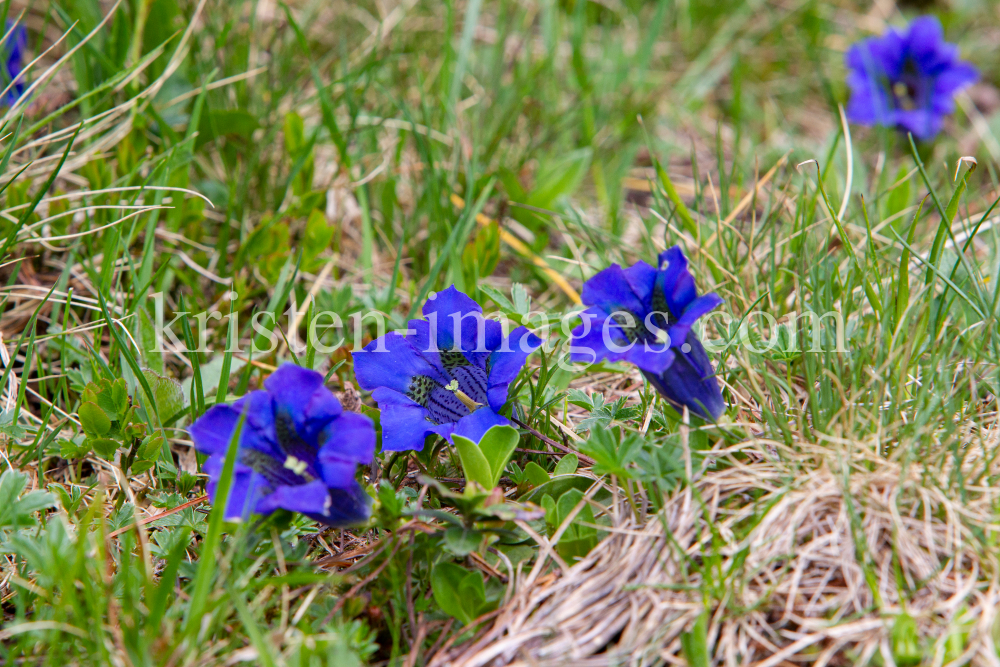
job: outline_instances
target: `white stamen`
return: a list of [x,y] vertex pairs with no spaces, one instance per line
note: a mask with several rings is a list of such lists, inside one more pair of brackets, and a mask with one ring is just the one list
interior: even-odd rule
[[302,461],[293,456],[288,456],[284,463],[284,468],[288,469],[300,476],[306,471],[308,464],[304,461]]
[[664,345],[669,344],[670,340],[669,334],[666,330],[662,329],[658,329],[656,335],[656,341]]
[[457,380],[453,379],[449,384],[444,387],[447,390],[454,392],[459,388],[459,384]]

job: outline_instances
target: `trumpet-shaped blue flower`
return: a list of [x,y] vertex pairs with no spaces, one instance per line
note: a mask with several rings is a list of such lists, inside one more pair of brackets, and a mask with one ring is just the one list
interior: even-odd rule
[[509,384],[517,377],[529,354],[543,343],[522,325],[505,338],[500,322],[485,319],[478,304],[453,286],[430,296],[423,308],[424,319],[409,321],[406,335],[392,331],[354,354],[355,372],[360,387],[371,392],[381,411],[382,449],[389,451],[422,450],[427,434],[437,434],[449,440],[456,434],[477,442],[493,425],[508,425],[509,421],[497,413],[507,400]]
[[595,363],[601,360],[629,362],[637,366],[660,394],[676,407],[687,406],[695,415],[716,420],[725,409],[719,386],[706,352],[692,327],[698,319],[721,304],[721,298],[713,292],[699,297],[685,256],[679,246],[675,246],[660,254],[656,268],[640,261],[626,270],[615,264],[593,276],[583,285],[582,300],[589,308],[581,314],[582,324],[573,331],[570,351],[572,361]]
[[326,388],[320,373],[286,363],[264,381],[264,389],[252,392],[230,405],[215,405],[191,425],[190,431],[198,451],[209,456],[203,467],[209,476],[208,493],[214,499],[228,447],[242,413],[246,415],[239,439],[235,472],[225,515],[227,520],[245,519],[252,513],[267,515],[278,509],[299,512],[327,525],[345,526],[364,522],[369,517],[370,499],[355,479],[356,466],[370,463],[374,454],[375,434],[372,422],[367,416],[344,411],[336,397]]
[[849,72],[847,82],[853,92],[847,108],[848,118],[854,123],[892,127],[909,132],[921,139],[930,139],[940,131],[944,117],[954,111],[954,93],[978,79],[977,70],[970,64],[959,60],[958,47],[944,41],[942,28],[936,17],[924,16],[913,21],[904,33],[892,28],[882,36],[864,40],[852,46],[844,56]]
[[8,20],[6,24],[6,31],[10,32],[13,29],[0,49],[4,57],[4,69],[7,78],[0,87],[2,91],[10,82],[16,80],[13,85],[0,99],[0,105],[11,106],[20,96],[24,90],[24,84],[23,77],[17,80],[22,70],[24,51],[27,44],[27,34],[25,28],[20,25],[14,26],[14,21]]

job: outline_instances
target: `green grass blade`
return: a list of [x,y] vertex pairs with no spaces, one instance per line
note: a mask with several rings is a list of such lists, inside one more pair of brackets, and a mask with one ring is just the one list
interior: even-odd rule
[[201,547],[198,567],[195,576],[184,634],[193,641],[201,627],[203,615],[212,584],[216,576],[217,551],[220,545],[223,525],[233,480],[239,440],[246,418],[245,410],[239,418],[228,446],[222,472],[220,476],[209,520],[209,528]]

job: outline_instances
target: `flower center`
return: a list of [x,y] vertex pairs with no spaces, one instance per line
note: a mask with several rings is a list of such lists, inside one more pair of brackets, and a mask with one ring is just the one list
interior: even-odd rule
[[308,465],[305,461],[300,460],[293,456],[288,456],[284,463],[284,467],[290,470],[296,474],[301,476],[304,475]]
[[450,379],[448,383],[442,385],[433,378],[421,375],[413,377],[407,392],[408,396],[428,410],[430,419],[437,424],[456,422],[487,403],[488,371],[472,363],[461,351],[441,351],[440,356],[441,364]]
[[915,104],[911,88],[905,83],[901,81],[896,81],[892,87],[892,91],[897,103],[897,107],[907,110],[914,110]]
[[922,76],[915,62],[910,58],[904,63],[901,74],[900,79],[891,83],[891,92],[896,108],[909,111],[923,107],[923,92],[926,87],[926,77]]
[[265,478],[269,486],[273,488],[279,486],[298,486],[306,484],[317,477],[309,471],[309,463],[293,456],[286,457],[284,461],[263,452],[250,448],[240,451],[240,461]]
[[651,300],[651,314],[648,319],[655,330],[647,325],[645,316],[634,313],[617,312],[611,315],[621,332],[630,343],[640,342],[670,345],[669,329],[678,320],[669,308],[661,285],[657,284],[654,288]]
[[284,486],[297,486],[305,484],[318,478],[318,473],[314,466],[316,458],[316,448],[301,439],[298,434],[291,416],[284,412],[276,410],[274,416],[275,433],[279,451],[273,454],[250,448],[241,449],[240,461],[265,478],[271,487]]

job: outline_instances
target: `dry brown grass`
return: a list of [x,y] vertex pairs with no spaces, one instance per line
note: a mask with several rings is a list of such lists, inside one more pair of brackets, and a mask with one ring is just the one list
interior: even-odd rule
[[[704,610],[708,613],[707,635],[711,664],[767,667],[805,663],[820,665],[863,664],[873,660],[893,665],[892,626],[904,609],[917,622],[925,664],[998,665],[994,636],[1000,599],[996,511],[1000,488],[966,487],[963,494],[948,485],[949,471],[884,458],[862,444],[800,445],[793,449],[757,440],[719,454],[718,466],[669,498],[663,511],[642,524],[623,509],[611,535],[566,572],[539,566],[519,576],[516,594],[477,636],[438,654],[430,664],[475,667],[491,665],[609,665],[687,664],[680,639]],[[960,656],[946,650],[949,634],[965,639]]]

